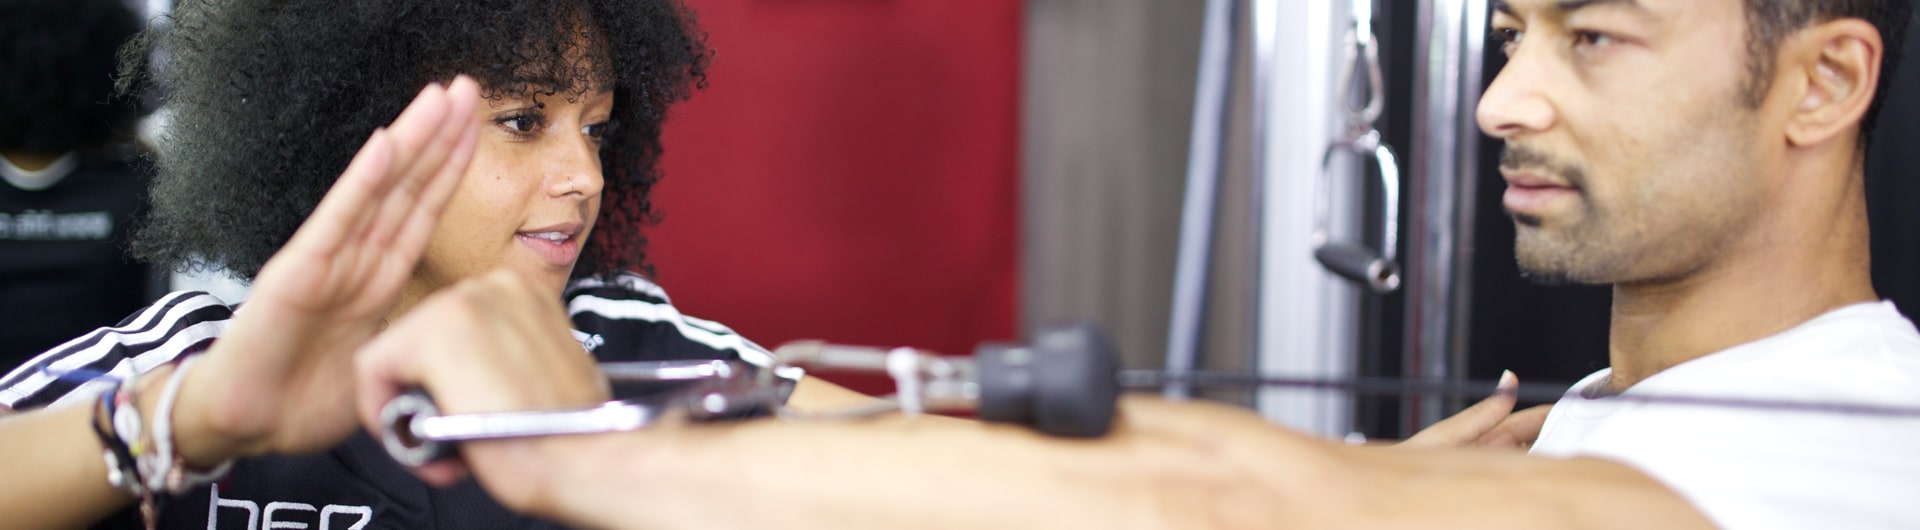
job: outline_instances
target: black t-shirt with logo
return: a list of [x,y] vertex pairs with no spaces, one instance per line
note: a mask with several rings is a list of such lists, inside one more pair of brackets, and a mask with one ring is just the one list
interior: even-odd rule
[[128,258],[123,250],[143,204],[147,179],[128,162],[100,155],[82,155],[72,172],[45,189],[26,191],[0,180],[0,371],[8,370],[39,353],[93,329],[111,324],[151,301],[150,269]]

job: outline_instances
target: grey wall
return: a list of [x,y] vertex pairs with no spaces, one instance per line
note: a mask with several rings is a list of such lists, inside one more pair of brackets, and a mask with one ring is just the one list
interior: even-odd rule
[[[1023,81],[1023,318],[1028,326],[1062,319],[1093,318],[1113,332],[1127,367],[1159,367],[1163,364],[1204,2],[1196,0],[1028,0]],[[1236,92],[1229,125],[1228,179],[1222,183],[1202,364],[1211,368],[1242,369],[1249,367],[1252,249],[1251,186],[1244,117],[1248,114],[1244,91]],[[1242,401],[1243,395],[1213,395]]]

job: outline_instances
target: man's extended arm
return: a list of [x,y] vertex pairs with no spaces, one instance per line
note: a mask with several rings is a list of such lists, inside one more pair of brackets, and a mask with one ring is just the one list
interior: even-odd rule
[[525,508],[595,526],[617,527],[1052,528],[1702,528],[1710,526],[1689,505],[1645,475],[1600,459],[1552,460],[1490,450],[1417,450],[1347,447],[1271,426],[1254,415],[1221,406],[1130,398],[1124,405],[1125,417],[1111,436],[1091,441],[1049,438],[1014,427],[954,422],[918,422],[899,418],[851,424],[803,424],[762,421],[552,441],[549,494],[532,496]]
[[[1114,433],[1097,440],[1052,439],[1013,426],[891,418],[845,423],[800,423],[760,420],[721,425],[659,425],[633,433],[466,443],[463,463],[504,503],[516,509],[593,527],[699,527],[968,528],[1040,527],[1181,528],[1233,527],[1710,528],[1689,504],[1650,478],[1623,465],[1592,459],[1552,460],[1496,450],[1347,447],[1283,429],[1243,410],[1218,405],[1127,399]],[[421,306],[360,353],[362,419],[367,421],[400,386],[425,386],[449,413],[566,408],[600,401],[590,360],[578,354],[557,308],[508,273],[462,284]],[[451,481],[455,467],[444,464],[425,473],[431,481]]]

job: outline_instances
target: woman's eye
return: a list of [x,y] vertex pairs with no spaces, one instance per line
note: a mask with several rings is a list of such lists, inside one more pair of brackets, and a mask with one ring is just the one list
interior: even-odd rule
[[529,133],[533,132],[539,128],[541,124],[541,120],[538,116],[523,114],[512,115],[501,118],[495,121],[505,127],[517,133]]
[[581,128],[581,133],[598,143],[604,143],[606,137],[614,128],[614,122],[600,122],[586,125]]

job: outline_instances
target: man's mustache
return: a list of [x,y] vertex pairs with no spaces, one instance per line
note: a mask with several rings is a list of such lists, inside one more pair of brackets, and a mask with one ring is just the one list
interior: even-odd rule
[[1578,164],[1564,162],[1543,151],[1509,143],[1504,146],[1501,156],[1499,167],[1507,172],[1519,172],[1526,171],[1559,177],[1566,180],[1567,185],[1577,190],[1583,190],[1587,181],[1586,172]]

